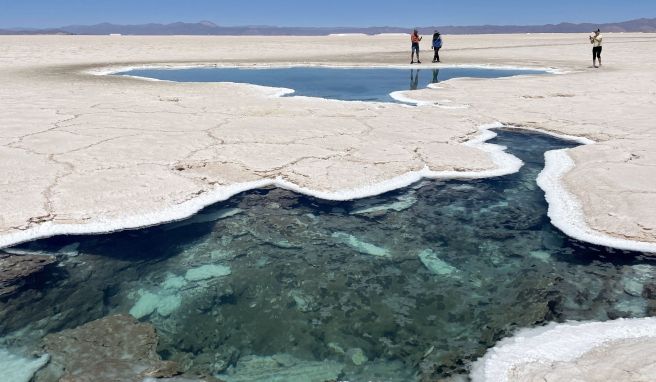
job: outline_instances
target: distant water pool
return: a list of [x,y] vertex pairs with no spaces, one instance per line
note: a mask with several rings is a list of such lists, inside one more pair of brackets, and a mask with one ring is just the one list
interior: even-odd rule
[[264,86],[295,89],[294,95],[353,101],[365,101],[396,102],[389,94],[396,91],[422,89],[431,84],[455,78],[469,77],[474,78],[497,78],[533,74],[542,74],[546,72],[535,70],[519,70],[474,68],[406,69],[369,68],[292,67],[294,68],[269,68],[265,69],[235,68],[152,69],[134,70],[117,74],[180,82],[227,82],[246,83]]
[[166,359],[177,361],[187,371],[216,375],[224,381],[430,381],[468,371],[469,364],[497,342],[519,328],[566,320],[605,320],[621,317],[641,317],[655,314],[653,295],[643,291],[655,289],[656,262],[647,256],[586,244],[566,237],[549,223],[544,195],[534,181],[544,165],[544,151],[573,146],[567,142],[536,133],[502,131],[492,143],[504,145],[526,163],[518,173],[494,179],[427,181],[376,197],[346,202],[329,202],[274,188],[248,191],[184,221],[144,229],[103,235],[65,236],[24,244],[13,251],[56,254],[61,264],[38,276],[15,296],[0,299],[0,337],[11,337],[14,345],[38,345],[41,336],[116,313],[129,313],[156,326],[160,339],[158,351]]

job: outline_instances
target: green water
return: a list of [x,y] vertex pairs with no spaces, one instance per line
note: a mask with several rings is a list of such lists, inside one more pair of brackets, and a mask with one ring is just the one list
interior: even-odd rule
[[208,208],[189,220],[140,230],[104,235],[56,237],[19,246],[20,251],[54,253],[61,264],[39,275],[19,293],[0,301],[0,337],[10,338],[13,345],[36,345],[44,334],[75,327],[110,314],[129,312],[156,327],[160,338],[159,352],[164,358],[178,361],[184,370],[218,375],[228,381],[255,380],[313,380],[384,381],[433,380],[438,377],[467,373],[469,363],[515,329],[566,320],[604,320],[620,317],[641,317],[654,314],[654,302],[642,296],[642,289],[656,274],[656,263],[640,254],[617,251],[568,239],[549,223],[544,195],[534,182],[544,165],[543,152],[572,145],[537,133],[503,132],[492,142],[504,145],[526,163],[520,172],[509,176],[475,181],[428,181],[377,197],[350,202],[327,202],[277,189],[253,190]]

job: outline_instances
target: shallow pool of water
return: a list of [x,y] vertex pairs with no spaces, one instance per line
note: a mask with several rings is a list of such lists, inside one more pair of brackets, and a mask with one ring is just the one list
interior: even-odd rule
[[534,183],[544,164],[544,151],[573,145],[541,134],[502,131],[493,143],[502,144],[526,163],[520,172],[509,176],[475,181],[427,181],[373,198],[347,202],[328,202],[278,189],[253,190],[218,204],[185,221],[144,229],[104,235],[56,237],[19,246],[17,250],[57,254],[61,265],[40,276],[17,295],[0,301],[0,337],[12,338],[14,345],[38,343],[44,334],[76,326],[110,314],[128,312],[156,326],[160,337],[159,352],[165,358],[177,361],[186,370],[214,374],[227,381],[265,381],[277,376],[285,381],[326,380],[370,381],[424,381],[467,372],[469,363],[514,330],[551,321],[596,320],[653,315],[655,302],[642,292],[656,275],[656,262],[643,255],[604,248],[569,239],[550,224],[543,192]]
[[364,68],[352,69],[313,67],[296,67],[288,68],[251,69],[235,68],[152,69],[134,70],[117,74],[181,82],[227,82],[246,83],[279,88],[290,88],[295,90],[294,95],[353,101],[365,101],[395,102],[390,93],[403,90],[415,90],[424,88],[431,84],[455,78],[469,77],[474,78],[496,78],[532,74],[541,74],[545,72],[534,70],[486,69],[480,68],[404,69]]

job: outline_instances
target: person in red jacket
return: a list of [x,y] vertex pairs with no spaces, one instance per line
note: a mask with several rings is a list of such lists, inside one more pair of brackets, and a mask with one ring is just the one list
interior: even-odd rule
[[419,43],[422,39],[423,38],[419,35],[417,30],[415,29],[412,34],[411,37],[412,46],[411,57],[411,64],[414,64],[414,57],[416,51],[417,59],[417,63],[421,65],[421,62],[419,58]]

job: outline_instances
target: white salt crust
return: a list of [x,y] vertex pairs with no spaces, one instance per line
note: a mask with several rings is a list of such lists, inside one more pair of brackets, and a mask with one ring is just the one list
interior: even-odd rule
[[656,243],[645,242],[618,238],[596,231],[589,227],[585,219],[581,205],[577,198],[566,189],[561,178],[574,167],[574,162],[565,150],[555,150],[545,153],[546,163],[545,167],[537,179],[537,184],[544,190],[546,199],[549,205],[548,214],[553,225],[569,236],[582,241],[619,249],[643,252],[656,253]]
[[[66,234],[85,234],[104,233],[146,227],[185,219],[209,205],[228,199],[236,194],[253,189],[274,186],[326,200],[349,200],[373,196],[410,185],[422,179],[471,179],[501,176],[517,172],[522,166],[521,160],[503,151],[504,147],[484,142],[497,136],[489,129],[504,127],[500,122],[479,127],[482,132],[477,138],[463,143],[489,153],[497,168],[493,170],[465,172],[451,171],[434,172],[426,167],[420,171],[412,172],[372,185],[356,189],[333,192],[320,191],[303,188],[280,178],[223,186],[182,204],[167,207],[162,211],[119,219],[98,219],[94,222],[85,224],[61,225],[49,222],[16,233],[0,236],[0,248],[7,247],[31,240]],[[621,249],[656,253],[656,244],[617,238],[592,230],[585,221],[580,204],[575,197],[565,189],[561,179],[574,165],[564,149],[545,153],[546,164],[538,179],[538,184],[545,192],[552,223],[566,234],[581,241]],[[305,67],[310,66],[348,69],[365,67],[361,66],[342,66],[315,64],[265,65],[221,65],[193,64],[182,66],[175,64],[134,66],[112,66],[88,70],[83,73],[95,75],[106,75],[138,69],[151,69],[220,68],[248,68],[255,69]],[[449,67],[507,69],[521,70],[525,69],[540,70],[555,74],[566,73],[554,68],[533,68],[485,65],[457,65]],[[260,90],[266,97],[279,97],[294,93],[294,89],[264,87],[256,85],[239,84]],[[399,101],[419,106],[430,105],[442,107],[468,107],[443,105],[413,99],[404,92],[395,92],[390,95]],[[513,128],[539,132],[584,144],[595,143],[587,138],[559,134],[530,128],[507,126]],[[414,68],[409,65],[379,65],[366,68]],[[359,102],[323,99],[326,102]],[[148,78],[132,76],[141,80],[154,80]]]
[[480,126],[481,135],[463,144],[488,152],[496,166],[496,169],[480,171],[431,171],[427,166],[419,171],[409,173],[378,183],[354,189],[335,192],[313,190],[301,187],[281,178],[261,180],[218,187],[193,199],[174,206],[168,206],[157,212],[115,219],[99,218],[92,222],[81,224],[61,224],[46,222],[22,231],[6,235],[0,236],[0,248],[7,247],[32,240],[60,235],[91,234],[106,233],[152,226],[185,219],[193,215],[208,206],[226,200],[235,195],[249,190],[274,186],[325,200],[342,201],[370,197],[397,189],[406,187],[423,179],[473,179],[494,177],[516,173],[523,164],[518,158],[505,152],[505,147],[497,145],[484,143],[497,135],[489,129],[503,127],[500,123]]
[[498,343],[472,365],[472,370],[470,375],[472,382],[507,382],[509,373],[513,368],[526,363],[538,362],[543,364],[572,361],[595,349],[614,341],[637,339],[656,338],[656,317],[636,319],[622,319],[604,322],[571,322],[560,324],[553,323],[543,327],[521,330],[512,337],[503,340]]

